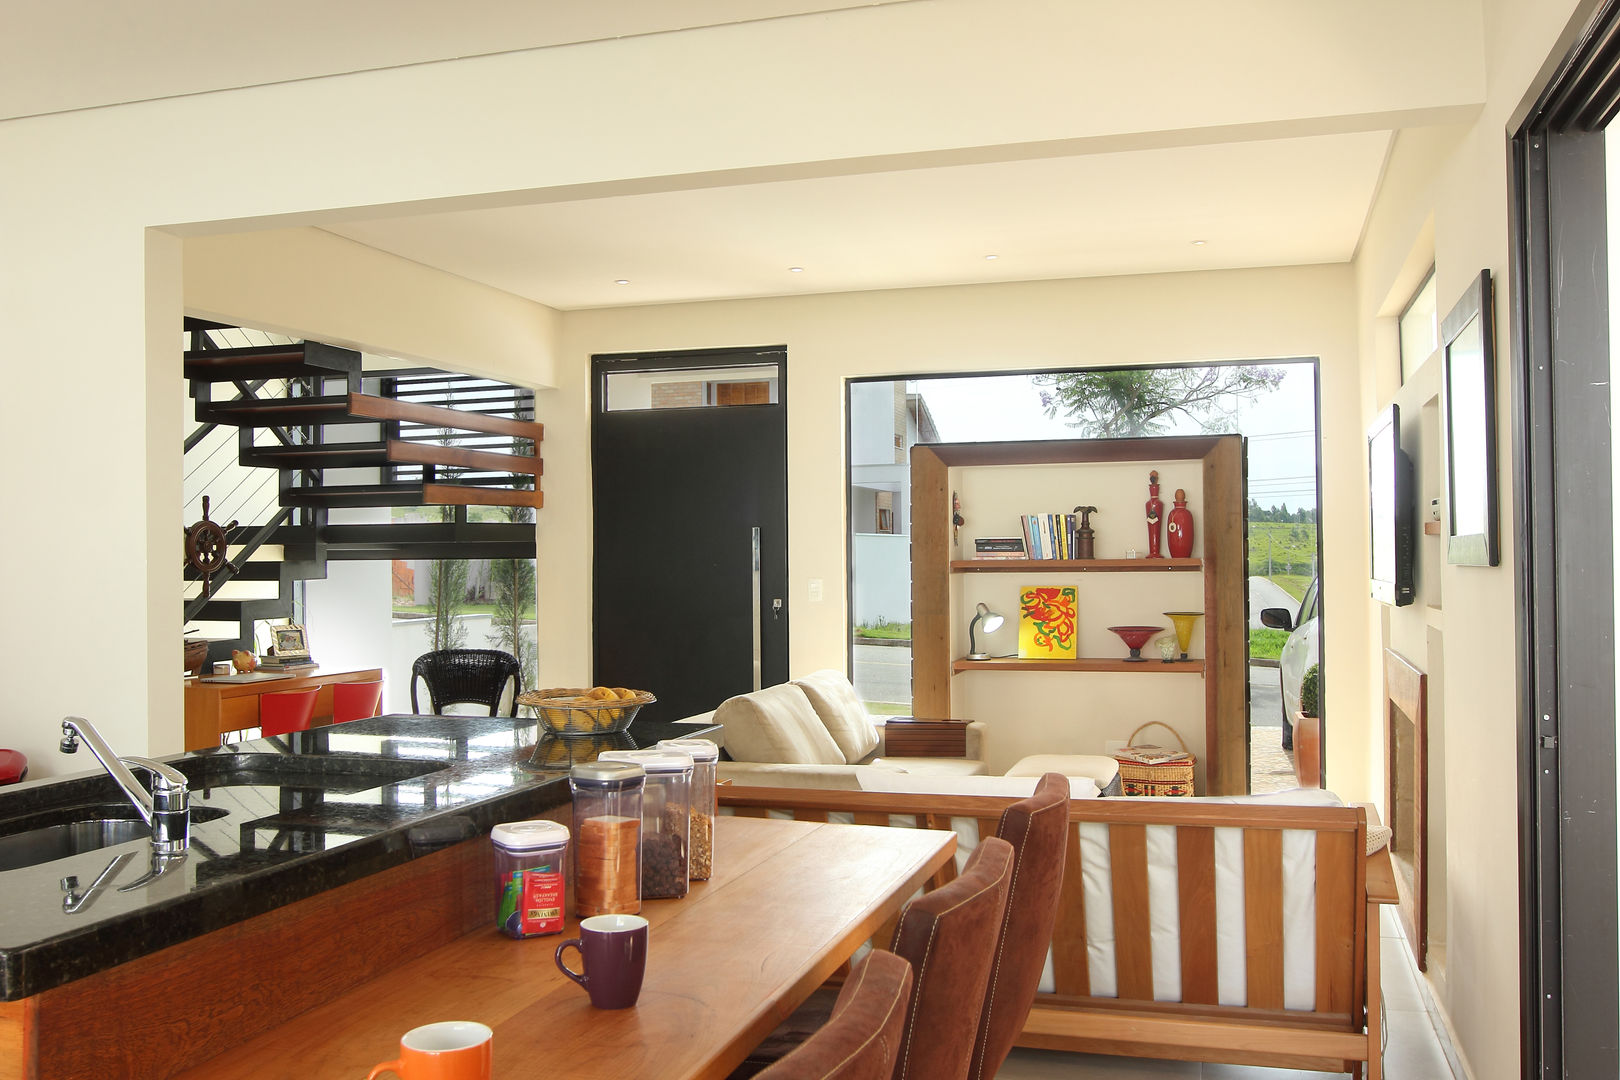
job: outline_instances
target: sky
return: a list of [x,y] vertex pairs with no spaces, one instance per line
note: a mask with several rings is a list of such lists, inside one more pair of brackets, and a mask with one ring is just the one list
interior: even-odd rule
[[[1273,392],[1239,405],[1238,430],[1249,438],[1249,494],[1265,508],[1286,503],[1289,508],[1316,504],[1314,366],[1308,363],[1267,365],[1282,369],[1286,376]],[[1077,433],[1060,418],[1047,418],[1040,401],[1039,390],[1026,374],[916,380],[908,388],[922,395],[944,442],[1071,438]],[[1197,423],[1177,416],[1170,434],[1196,434],[1202,431]]]

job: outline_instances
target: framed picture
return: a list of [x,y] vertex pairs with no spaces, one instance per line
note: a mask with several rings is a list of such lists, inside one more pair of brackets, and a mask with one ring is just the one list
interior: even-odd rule
[[274,636],[274,655],[280,660],[295,659],[307,659],[310,655],[304,628],[300,625],[289,624],[272,628]]
[[1448,520],[1447,559],[1451,564],[1496,566],[1499,562],[1493,297],[1490,270],[1483,270],[1443,321],[1441,337],[1443,354],[1442,391]]

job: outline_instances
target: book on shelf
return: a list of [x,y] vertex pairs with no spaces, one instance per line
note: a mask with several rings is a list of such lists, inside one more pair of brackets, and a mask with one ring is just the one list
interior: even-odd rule
[[1020,522],[1025,540],[1026,557],[1033,560],[1074,560],[1078,555],[1078,516],[1073,514],[1051,513],[1021,515]]
[[1024,540],[1020,537],[986,537],[974,539],[975,556],[997,555],[1007,557],[1023,557],[1025,550]]

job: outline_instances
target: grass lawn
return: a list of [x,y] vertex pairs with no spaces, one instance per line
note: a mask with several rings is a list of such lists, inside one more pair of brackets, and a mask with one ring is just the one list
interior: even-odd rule
[[1251,628],[1249,632],[1250,659],[1279,659],[1281,651],[1289,635],[1286,631],[1270,628]]
[[1249,521],[1248,534],[1249,575],[1280,577],[1284,575],[1310,577],[1314,568],[1317,546],[1317,526],[1313,523],[1296,523]]
[[[402,605],[396,602],[392,609],[395,616],[408,615],[432,615],[434,609],[427,605]],[[493,615],[495,607],[493,603],[466,604],[457,611],[457,615]]]
[[888,623],[875,627],[861,625],[856,627],[854,633],[857,638],[866,638],[890,640],[911,640],[911,623]]
[[1302,601],[1311,581],[1310,577],[1299,575],[1279,575],[1274,575],[1271,580],[1296,600]]
[[893,716],[902,716],[911,715],[911,705],[902,703],[872,702],[863,702],[867,712],[872,715]]

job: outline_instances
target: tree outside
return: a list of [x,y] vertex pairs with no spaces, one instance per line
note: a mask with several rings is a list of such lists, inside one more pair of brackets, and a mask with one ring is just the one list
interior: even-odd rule
[[439,560],[431,564],[429,575],[429,597],[432,623],[431,632],[432,650],[463,648],[466,640],[466,626],[456,617],[465,611],[469,571],[468,562],[461,560]]
[[1030,379],[1040,389],[1040,398],[1049,418],[1061,417],[1087,437],[1100,438],[1150,436],[1168,432],[1180,416],[1199,424],[1204,432],[1220,433],[1237,431],[1237,409],[1242,400],[1273,391],[1286,375],[1281,369],[1244,365],[1082,371],[1038,374]]

